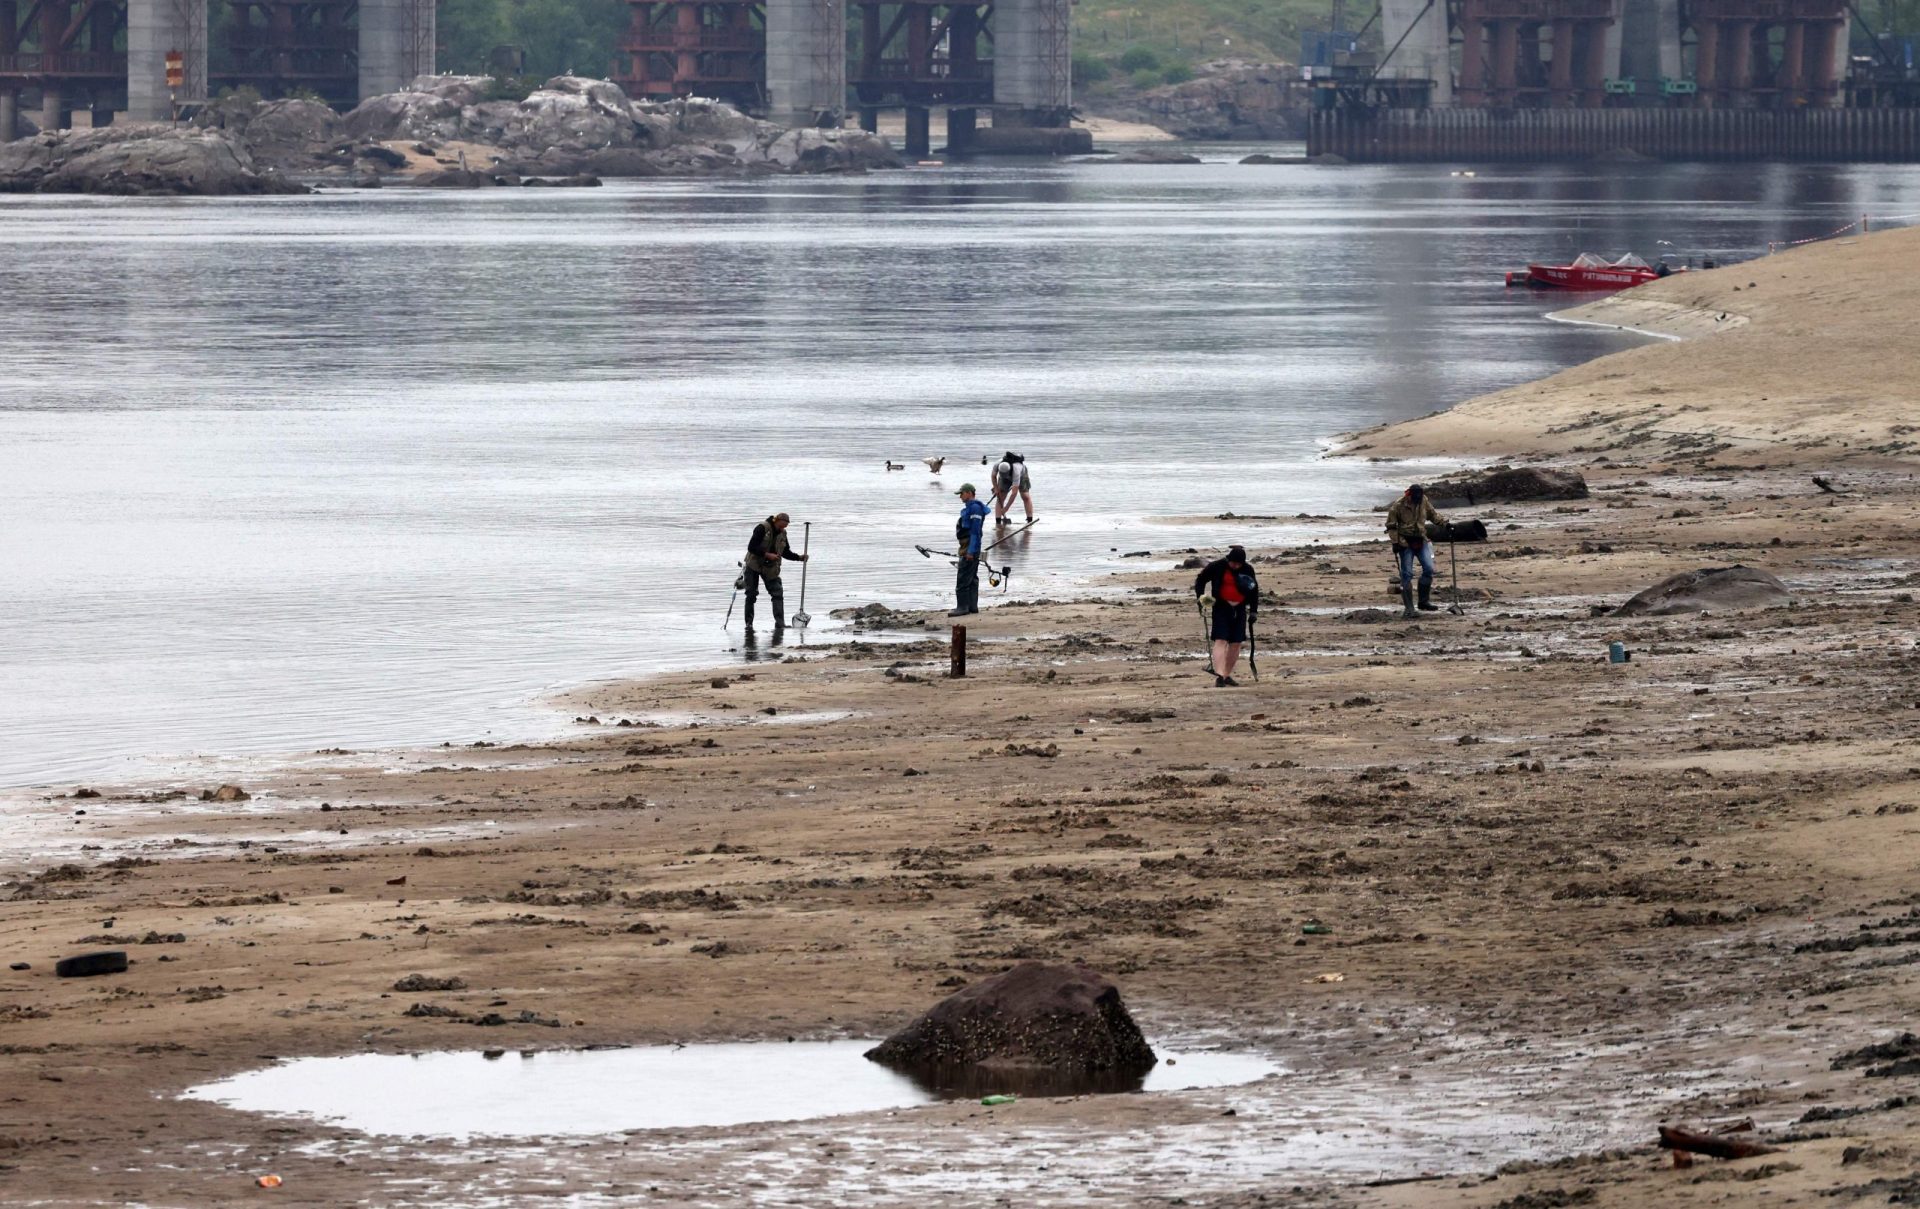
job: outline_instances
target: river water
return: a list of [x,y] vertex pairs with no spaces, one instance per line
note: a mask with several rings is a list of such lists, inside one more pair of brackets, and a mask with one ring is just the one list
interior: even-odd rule
[[[198,773],[210,757],[524,736],[565,726],[537,703],[555,688],[738,657],[739,618],[722,630],[735,563],[754,520],[779,509],[813,525],[807,607],[822,638],[829,610],[869,601],[926,607],[946,600],[951,571],[911,549],[950,538],[954,489],[1003,448],[1027,454],[1041,523],[1013,551],[1016,596],[1058,593],[1140,548],[1286,538],[1288,526],[1166,525],[1166,517],[1335,512],[1387,498],[1381,467],[1317,457],[1333,432],[1427,411],[1621,347],[1633,337],[1542,321],[1556,301],[1500,287],[1504,269],[1585,249],[1745,256],[1870,214],[1920,212],[1920,170],[1895,166],[1609,168],[1253,167],[1214,147],[1203,166],[998,165],[823,179],[611,183],[601,190],[380,191],[238,201],[0,198],[0,283],[10,301],[0,358],[0,787]],[[936,477],[918,459],[952,459]]]

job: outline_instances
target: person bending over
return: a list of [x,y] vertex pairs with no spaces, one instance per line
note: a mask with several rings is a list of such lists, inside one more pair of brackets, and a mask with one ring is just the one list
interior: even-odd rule
[[1016,494],[1024,505],[1026,522],[1034,520],[1030,476],[1023,456],[1008,450],[993,469],[994,512],[996,525],[1008,524],[1008,514]]
[[1241,546],[1234,544],[1223,558],[1210,563],[1200,571],[1195,581],[1194,590],[1202,605],[1211,607],[1212,665],[1216,674],[1215,687],[1239,687],[1232,674],[1247,636],[1250,617],[1257,613],[1259,594],[1257,579]]

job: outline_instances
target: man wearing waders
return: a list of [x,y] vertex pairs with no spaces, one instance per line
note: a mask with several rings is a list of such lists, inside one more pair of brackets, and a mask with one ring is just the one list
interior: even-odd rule
[[785,533],[790,521],[785,512],[771,516],[755,526],[748,545],[743,577],[746,595],[744,614],[744,625],[750,632],[754,623],[756,601],[761,583],[765,584],[774,612],[774,627],[777,632],[785,627],[785,617],[780,576],[782,561],[806,561],[807,555],[791,553]]
[[1034,520],[1030,489],[1030,477],[1022,455],[1007,451],[993,469],[992,476],[996,525],[1008,524],[1008,514],[1017,493],[1025,509],[1027,522]]
[[1414,484],[1387,510],[1385,526],[1397,558],[1404,618],[1416,618],[1412,585],[1414,565],[1417,559],[1420,566],[1418,609],[1428,611],[1438,610],[1430,598],[1435,566],[1427,525],[1444,523],[1420,484]]
[[1211,606],[1212,665],[1216,674],[1215,687],[1239,687],[1232,677],[1243,644],[1247,639],[1250,613],[1257,612],[1259,591],[1256,577],[1241,546],[1230,547],[1225,557],[1208,564],[1196,577],[1194,590],[1203,607]]
[[956,607],[948,616],[967,616],[978,612],[979,580],[979,564],[985,519],[988,514],[987,506],[976,498],[975,485],[965,482],[956,493],[964,503],[956,524],[956,538],[959,556],[956,583]]

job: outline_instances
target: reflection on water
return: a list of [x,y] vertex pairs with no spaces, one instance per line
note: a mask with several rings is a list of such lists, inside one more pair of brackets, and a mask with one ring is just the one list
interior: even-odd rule
[[[958,484],[1007,447],[1027,454],[1041,526],[1008,556],[1016,595],[1050,595],[1169,536],[1146,517],[1322,513],[1369,505],[1391,490],[1378,466],[1317,460],[1321,441],[1341,429],[1425,412],[1622,346],[1631,338],[1537,321],[1555,301],[1500,286],[1504,269],[1579,251],[1743,255],[1872,213],[1920,211],[1920,172],[1903,166],[1503,168],[1464,180],[1424,166],[1247,168],[1224,162],[1190,166],[1025,165],[812,180],[629,182],[594,191],[502,190],[472,195],[398,191],[222,201],[0,198],[0,285],[14,302],[0,331],[0,735],[0,786],[139,773],[129,757],[470,741],[548,725],[527,703],[546,688],[723,658],[740,633],[722,626],[751,524],[776,509],[812,523],[811,638],[830,637],[829,612],[852,605],[945,606],[953,574],[913,548],[948,543]],[[1219,522],[1180,530],[1182,545],[1285,538],[1296,530]],[[918,459],[954,459],[935,476]]]
[[[306,1117],[374,1134],[455,1137],[532,1137],[789,1121],[910,1107],[978,1093],[971,1087],[922,1083],[863,1059],[872,1039],[820,1042],[753,1042],[590,1050],[453,1052],[296,1059],[192,1089],[185,1096],[249,1111]],[[1075,1094],[1094,1091],[1169,1091],[1246,1083],[1277,1073],[1274,1063],[1258,1054],[1197,1052],[1165,1056],[1150,1074],[1123,1087],[1060,1084],[1026,1094]]]

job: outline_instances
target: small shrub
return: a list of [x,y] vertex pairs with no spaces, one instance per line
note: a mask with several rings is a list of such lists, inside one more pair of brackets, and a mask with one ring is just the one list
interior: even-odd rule
[[1133,47],[1123,53],[1119,61],[1120,70],[1130,73],[1137,73],[1143,71],[1153,72],[1160,68],[1160,59],[1151,49],[1144,47]]
[[1160,74],[1156,70],[1142,69],[1132,73],[1130,79],[1134,88],[1141,90],[1150,89],[1159,85],[1161,81]]
[[1077,54],[1072,57],[1072,81],[1077,87],[1105,82],[1111,76],[1111,68],[1105,60],[1089,55]]
[[1165,84],[1172,85],[1183,83],[1189,81],[1194,78],[1194,73],[1190,66],[1182,63],[1176,63],[1165,68],[1161,75],[1161,79]]

